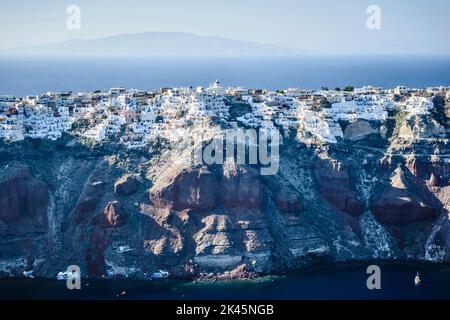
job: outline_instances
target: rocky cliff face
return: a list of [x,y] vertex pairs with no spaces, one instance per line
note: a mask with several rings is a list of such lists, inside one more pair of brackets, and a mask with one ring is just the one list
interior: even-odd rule
[[386,187],[385,191],[375,200],[372,206],[372,211],[375,217],[382,223],[386,225],[397,225],[408,224],[422,221],[433,220],[437,217],[439,210],[429,203],[424,196],[422,196],[420,191],[414,189],[418,187],[412,181],[408,180],[407,175],[400,166],[394,172],[390,180],[390,184]]
[[223,165],[195,165],[175,160],[173,146],[160,146],[151,150],[130,151],[118,148],[113,142],[87,147],[76,138],[67,136],[55,142],[24,141],[0,146],[0,275],[5,276],[20,276],[24,270],[33,270],[36,276],[52,277],[72,264],[80,265],[83,273],[93,277],[111,277],[130,276],[144,278],[158,269],[168,270],[174,276],[200,278],[212,273],[225,277],[240,277],[294,270],[311,264],[374,259],[407,259],[450,262],[450,171],[448,139],[448,122],[433,114],[410,118],[393,115],[384,123],[357,122],[346,126],[344,138],[334,145],[315,145],[308,147],[295,140],[285,137],[281,150],[278,174],[271,176],[261,176],[257,166],[239,165],[229,160]]
[[22,225],[30,223],[37,227],[41,226],[45,227],[47,223],[46,213],[49,199],[47,187],[43,182],[36,179],[31,175],[28,168],[17,163],[12,163],[2,169],[0,180],[0,219],[10,226],[9,231],[12,233],[28,230],[21,230]]

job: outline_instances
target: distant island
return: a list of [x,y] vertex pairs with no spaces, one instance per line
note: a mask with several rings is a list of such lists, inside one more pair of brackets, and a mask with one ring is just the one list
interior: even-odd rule
[[13,55],[65,55],[100,56],[135,55],[162,56],[212,56],[222,55],[226,56],[243,55],[295,55],[307,53],[305,50],[295,49],[279,46],[254,42],[231,39],[217,36],[202,36],[190,33],[178,32],[142,32],[144,33],[127,34],[111,36],[97,39],[76,39],[50,44],[28,46],[0,51],[0,54]]

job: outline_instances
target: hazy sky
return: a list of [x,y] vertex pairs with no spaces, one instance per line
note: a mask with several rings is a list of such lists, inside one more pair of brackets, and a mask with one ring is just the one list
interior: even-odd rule
[[[15,47],[24,45],[54,42],[75,38],[96,38],[109,35],[150,31],[179,31],[190,32],[202,35],[217,35],[231,38],[275,44],[295,48],[303,48],[325,53],[450,53],[450,1],[446,0],[316,0],[312,1],[290,0],[130,0],[123,1],[91,0],[25,0],[5,1],[0,2],[0,49]],[[66,7],[76,3],[81,9],[81,30],[68,30],[66,26],[67,15]],[[381,10],[381,30],[369,30],[366,26],[368,15],[365,11],[369,5],[378,5]]]

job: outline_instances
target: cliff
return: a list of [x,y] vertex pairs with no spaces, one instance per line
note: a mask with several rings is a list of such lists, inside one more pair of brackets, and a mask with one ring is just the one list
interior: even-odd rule
[[24,270],[33,270],[35,276],[52,278],[72,264],[80,265],[84,275],[117,277],[126,276],[145,278],[158,269],[168,270],[172,276],[197,278],[206,277],[212,273],[227,277],[244,277],[261,274],[280,273],[319,263],[381,259],[426,260],[436,262],[450,262],[450,171],[448,139],[448,108],[443,108],[442,113],[408,118],[393,114],[386,122],[355,124],[345,130],[344,138],[334,145],[304,145],[293,137],[285,137],[280,153],[279,172],[272,176],[261,176],[257,166],[243,165],[227,162],[223,165],[194,165],[181,161],[183,149],[179,151],[172,145],[161,144],[139,150],[127,150],[111,141],[86,146],[78,137],[66,135],[58,141],[30,140],[0,145],[0,275],[5,276],[20,276]]

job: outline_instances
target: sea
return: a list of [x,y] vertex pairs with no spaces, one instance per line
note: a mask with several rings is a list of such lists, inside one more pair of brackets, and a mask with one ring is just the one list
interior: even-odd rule
[[[229,300],[374,300],[450,300],[450,265],[432,265],[421,263],[390,263],[379,264],[381,272],[380,283],[382,288],[370,290],[367,287],[367,280],[370,275],[366,273],[368,264],[333,265],[317,267],[307,270],[281,276],[268,276],[253,280],[206,281],[196,282],[185,280],[136,281],[127,279],[117,280],[97,280],[81,279],[81,290],[68,290],[64,281],[33,279],[0,279],[0,300],[11,299],[39,300],[46,299],[81,300]],[[421,286],[415,286],[414,279],[418,271],[421,278]]]
[[310,55],[291,57],[151,57],[134,56],[126,57],[92,57],[0,56],[0,95],[24,96],[45,93],[49,91],[69,91],[76,92],[83,91],[104,90],[114,87],[121,87],[145,90],[154,90],[162,87],[189,86],[207,86],[217,79],[225,86],[241,86],[247,88],[264,88],[273,90],[294,87],[316,89],[326,86],[331,89],[348,85],[358,87],[370,85],[388,88],[400,85],[418,88],[432,86],[450,85],[450,56],[437,55],[417,56],[400,55],[392,56],[347,56]]

